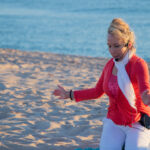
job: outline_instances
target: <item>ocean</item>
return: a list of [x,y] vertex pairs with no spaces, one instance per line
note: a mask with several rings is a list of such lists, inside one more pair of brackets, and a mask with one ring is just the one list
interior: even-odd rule
[[129,24],[131,28],[135,33],[136,37],[136,41],[137,55],[150,62],[150,0],[109,0],[0,0],[0,48],[4,48],[17,49],[25,51],[38,51],[81,56],[104,57],[110,57],[107,46],[107,29],[109,25],[113,18],[122,18]]

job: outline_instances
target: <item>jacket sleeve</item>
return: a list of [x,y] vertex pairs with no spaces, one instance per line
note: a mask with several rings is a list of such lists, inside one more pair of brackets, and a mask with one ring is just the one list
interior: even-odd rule
[[104,74],[104,69],[103,71],[100,78],[99,79],[95,87],[94,88],[84,89],[82,90],[78,90],[74,91],[74,97],[76,102],[82,101],[85,100],[97,99],[98,98],[104,94],[103,88]]
[[136,71],[136,76],[140,90],[141,95],[145,90],[150,89],[149,82],[149,71],[147,63],[142,59],[139,59],[136,63],[136,69],[135,67]]

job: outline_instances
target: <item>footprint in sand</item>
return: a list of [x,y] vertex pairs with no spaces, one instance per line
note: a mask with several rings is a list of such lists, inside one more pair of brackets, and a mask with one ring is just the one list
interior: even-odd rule
[[42,130],[48,129],[50,125],[51,124],[47,121],[42,120],[40,121],[36,121],[32,128]]
[[2,83],[0,83],[0,91],[7,89],[6,88],[4,84]]
[[3,119],[4,119],[10,116],[11,114],[11,109],[9,107],[5,106],[4,107],[0,107],[0,120]]

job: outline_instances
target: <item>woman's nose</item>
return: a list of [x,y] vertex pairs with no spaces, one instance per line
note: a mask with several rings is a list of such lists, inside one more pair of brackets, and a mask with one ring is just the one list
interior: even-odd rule
[[115,52],[115,48],[111,47],[110,49],[109,47],[110,52],[114,53]]

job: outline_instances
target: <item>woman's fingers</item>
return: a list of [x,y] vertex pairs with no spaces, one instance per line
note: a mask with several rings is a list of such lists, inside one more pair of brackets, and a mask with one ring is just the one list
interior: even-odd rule
[[66,91],[65,90],[62,86],[58,85],[57,84],[57,89],[54,90],[53,95],[58,96],[59,99],[64,99],[68,98],[66,94]]
[[58,85],[57,85],[59,89],[64,90],[64,88],[62,86]]
[[142,98],[144,99],[148,97],[147,96],[149,95],[149,90],[145,90],[142,94]]
[[144,104],[149,105],[150,105],[150,91],[149,90],[145,90],[142,94],[142,99],[144,103]]
[[145,90],[142,95],[148,95],[146,94],[150,91],[149,90]]
[[53,95],[58,96],[60,95],[60,90],[56,89],[53,93]]

